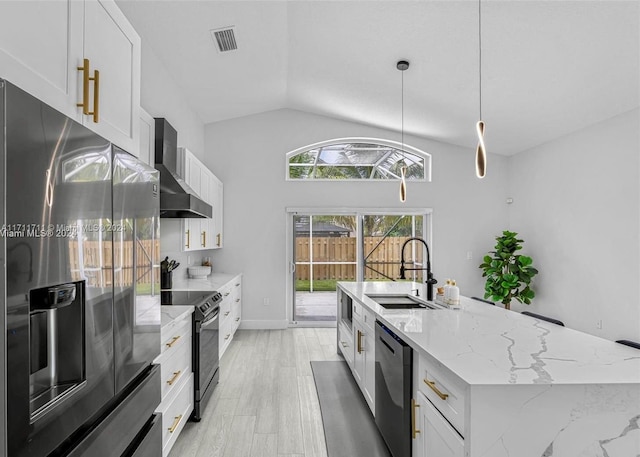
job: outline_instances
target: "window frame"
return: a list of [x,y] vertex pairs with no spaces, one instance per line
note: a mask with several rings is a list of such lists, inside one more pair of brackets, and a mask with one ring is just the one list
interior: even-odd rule
[[301,147],[291,151],[286,154],[285,167],[285,180],[293,182],[381,182],[398,181],[401,179],[380,179],[346,178],[342,179],[320,178],[308,178],[304,179],[294,178],[290,177],[290,158],[296,155],[310,150],[327,146],[348,143],[359,143],[374,144],[392,148],[422,157],[424,161],[424,177],[419,179],[411,178],[410,182],[431,182],[432,170],[432,157],[429,153],[409,145],[390,140],[367,137],[347,137],[322,141]]

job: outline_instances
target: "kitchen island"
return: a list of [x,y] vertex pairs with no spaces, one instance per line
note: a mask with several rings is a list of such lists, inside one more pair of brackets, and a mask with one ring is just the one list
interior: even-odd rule
[[[464,297],[459,309],[386,309],[368,295],[409,294],[417,288],[423,298],[427,293],[423,285],[410,282],[339,282],[338,287],[338,349],[349,363],[370,407],[375,414],[373,369],[359,368],[356,359],[367,351],[369,363],[375,358],[371,335],[371,319],[382,322],[413,349],[413,430],[413,455],[433,457],[457,456],[478,457],[620,456],[628,457],[640,455],[640,351],[613,342]],[[353,326],[349,322],[344,307],[352,302]]]

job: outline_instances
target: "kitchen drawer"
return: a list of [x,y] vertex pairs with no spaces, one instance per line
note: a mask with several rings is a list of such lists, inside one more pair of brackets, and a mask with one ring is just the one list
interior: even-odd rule
[[419,370],[418,378],[419,382],[418,388],[463,437],[465,436],[465,411],[467,402],[466,395],[467,390],[466,385],[451,374],[439,363],[430,359],[421,354],[419,358],[418,366]]
[[194,389],[193,375],[191,372],[188,377],[183,378],[182,382],[178,384],[178,391],[175,397],[168,403],[163,402],[160,406],[160,411],[162,414],[163,427],[162,436],[162,441],[163,457],[167,456],[188,419],[193,409]]
[[[162,393],[162,400],[166,399],[170,394],[174,390],[180,385],[183,378],[188,376],[192,370],[192,346],[191,341],[188,341],[181,345],[171,352],[170,356],[162,360],[161,367]],[[189,331],[189,338],[191,338],[190,333]],[[185,340],[188,338],[185,335]]]
[[191,340],[192,330],[192,314],[190,314],[184,319],[176,322],[169,326],[161,336],[162,341],[161,352],[163,358],[166,351],[168,357],[170,352],[177,350],[182,345]]
[[362,308],[362,312],[363,318],[362,320],[365,326],[366,327],[373,332],[375,329],[375,314],[367,309],[366,308]]
[[353,318],[360,320],[358,321],[362,321],[363,317],[363,312],[364,308],[363,308],[362,304],[354,299],[352,302],[352,312]]
[[339,348],[349,366],[353,365],[354,350],[353,343],[353,335],[351,330],[343,324],[341,322],[338,327],[338,343],[340,346]]
[[233,322],[231,319],[227,319],[220,323],[219,334],[219,358],[223,355],[233,338],[234,330],[233,326]]

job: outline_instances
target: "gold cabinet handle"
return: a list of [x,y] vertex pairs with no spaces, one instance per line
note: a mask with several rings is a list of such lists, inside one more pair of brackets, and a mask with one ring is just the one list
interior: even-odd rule
[[190,230],[186,230],[186,235],[187,239],[186,244],[186,248],[189,248],[190,246]]
[[216,245],[219,247],[221,244],[221,235],[219,232],[216,236]]
[[238,299],[235,300],[236,303],[240,301],[239,297]]
[[357,351],[358,353],[362,353],[363,349],[362,348],[361,338],[363,334],[359,329],[357,332]]
[[236,287],[240,286],[240,283],[236,283],[235,285]]
[[169,432],[172,433],[174,432],[183,416],[181,413],[179,416],[175,416],[174,421],[170,427],[168,429]]
[[436,381],[431,381],[425,378],[426,379],[423,379],[424,383],[429,387],[443,400],[447,400],[447,399],[449,395],[442,392],[436,387],[435,382]]
[[180,335],[173,337],[171,341],[168,343],[166,343],[167,348],[168,347],[172,347],[181,337]]
[[225,312],[224,316],[228,316],[230,313],[230,311],[226,311],[228,312]]
[[230,334],[227,334],[224,339],[227,340],[230,338]]
[[342,341],[341,342],[341,343],[344,348],[348,347],[348,344],[346,342]]
[[83,72],[83,79],[82,102],[77,104],[78,107],[82,107],[82,111],[84,115],[89,115],[89,106],[88,102],[89,94],[89,83],[90,79],[89,75],[90,69],[89,59],[84,58],[82,66],[77,67],[77,70]]
[[420,407],[420,405],[414,400],[416,399],[412,399],[411,402],[411,415],[412,439],[416,439],[417,435],[422,431],[416,429],[416,408]]
[[93,115],[93,122],[98,124],[99,120],[99,97],[100,89],[99,70],[94,70],[94,76],[88,79],[94,81],[94,97],[93,104],[94,102],[93,110],[87,114]]
[[230,293],[231,292],[226,292],[224,295],[224,297],[228,296]]
[[173,375],[171,379],[165,382],[170,385],[174,385],[173,384],[177,379],[180,375],[181,374],[181,370],[178,371],[173,373]]
[[202,241],[201,244],[204,248],[206,245],[206,233],[207,232],[203,231],[201,233],[202,236],[201,237]]
[[239,316],[238,318],[235,319],[236,322],[240,320]]

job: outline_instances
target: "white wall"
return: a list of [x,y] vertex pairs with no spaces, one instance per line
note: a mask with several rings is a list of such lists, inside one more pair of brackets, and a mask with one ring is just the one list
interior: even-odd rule
[[[640,164],[639,111],[635,110],[512,157],[509,166],[509,191],[515,202],[510,207],[510,227],[525,240],[523,251],[531,255],[540,273],[535,279],[536,297],[529,310],[561,319],[567,326],[613,340],[624,339],[640,340]],[[527,306],[521,305],[513,309],[523,309]],[[596,327],[601,319],[602,329]]]
[[142,44],[141,89],[141,105],[152,117],[165,117],[178,133],[178,146],[184,146],[188,148],[201,159],[204,151],[204,124],[196,113],[186,102],[182,91],[152,49],[143,39]]
[[[433,181],[429,183],[408,183],[408,201],[403,205],[398,200],[398,182],[299,182],[285,181],[286,153],[296,148],[327,139],[351,136],[377,137],[400,141],[399,133],[292,110],[279,110],[207,125],[205,131],[206,154],[203,162],[224,182],[224,249],[213,253],[214,272],[243,272],[243,322],[256,326],[284,322],[286,315],[285,303],[287,266],[285,257],[286,207],[338,207],[433,208],[433,272],[441,284],[445,277],[456,277],[463,293],[469,295],[482,295],[484,283],[478,266],[482,257],[494,244],[494,237],[507,227],[508,220],[506,183],[507,159],[490,155],[487,176],[483,181],[475,177],[474,161],[475,147],[465,149],[405,135],[405,143],[427,151],[433,155]],[[473,260],[466,260],[467,251],[473,251]],[[270,299],[270,306],[262,306],[265,297]]]
[[[153,51],[143,39],[142,47],[141,92],[141,105],[152,117],[165,117],[178,133],[178,146],[185,146],[202,160],[204,152],[204,124],[196,113],[186,102],[182,91]],[[199,263],[204,255],[211,255],[204,252],[199,252],[195,255],[189,255],[181,252],[181,219],[161,219],[161,258],[167,256],[181,263],[181,267],[173,275],[186,277],[186,266],[190,264]]]

